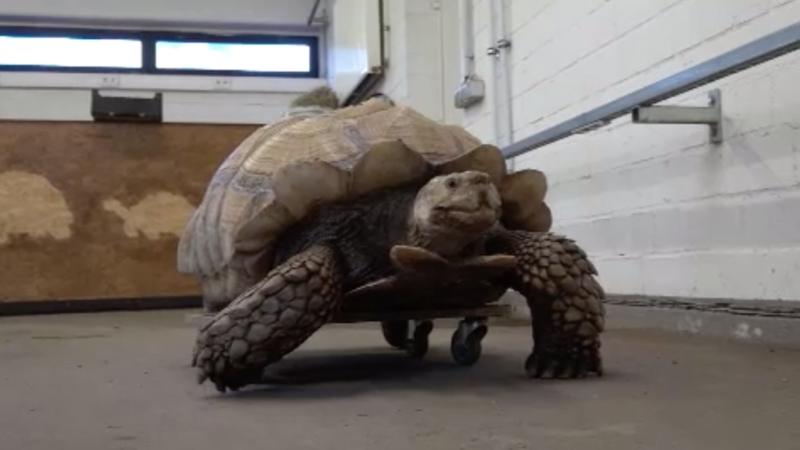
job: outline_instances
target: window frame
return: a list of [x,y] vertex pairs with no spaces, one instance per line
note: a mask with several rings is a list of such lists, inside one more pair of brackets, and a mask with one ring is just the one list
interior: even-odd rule
[[[73,67],[42,65],[0,65],[0,72],[98,73],[162,75],[185,75],[284,78],[320,78],[320,37],[315,35],[271,34],[218,34],[198,32],[163,31],[146,31],[113,29],[0,26],[0,36],[27,37],[60,37],[78,39],[131,39],[140,41],[142,45],[142,68],[106,67]],[[305,72],[263,72],[240,70],[168,69],[157,69],[156,64],[156,41],[246,44],[290,44],[305,45],[309,47],[309,70]]]

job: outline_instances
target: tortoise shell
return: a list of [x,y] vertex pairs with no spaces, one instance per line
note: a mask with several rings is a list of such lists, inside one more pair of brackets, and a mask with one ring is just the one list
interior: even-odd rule
[[302,219],[322,203],[345,201],[373,190],[431,178],[435,175],[473,169],[489,173],[503,198],[503,222],[506,227],[536,231],[549,231],[552,221],[549,209],[544,201],[548,183],[543,173],[530,169],[508,174],[503,156],[498,148],[484,144],[461,127],[439,124],[409,107],[392,105],[379,99],[372,99],[360,104],[315,116],[291,116],[261,127],[244,140],[224,161],[213,176],[202,201],[188,223],[178,245],[178,272],[196,275],[201,281],[205,303],[224,306],[270,271],[272,245],[283,231]]

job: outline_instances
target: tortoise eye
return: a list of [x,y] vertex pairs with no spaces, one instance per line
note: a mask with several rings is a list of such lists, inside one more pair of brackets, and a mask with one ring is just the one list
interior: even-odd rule
[[446,180],[445,184],[447,188],[452,189],[456,188],[457,186],[457,182],[455,179],[451,178],[447,180]]

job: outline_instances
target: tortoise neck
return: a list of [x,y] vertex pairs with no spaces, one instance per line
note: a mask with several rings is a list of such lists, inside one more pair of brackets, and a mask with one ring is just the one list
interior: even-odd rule
[[483,242],[483,236],[470,234],[460,233],[451,229],[444,229],[427,226],[416,221],[412,215],[408,233],[408,243],[411,245],[421,247],[438,254],[443,257],[448,258],[456,258],[471,255],[474,251],[475,247]]

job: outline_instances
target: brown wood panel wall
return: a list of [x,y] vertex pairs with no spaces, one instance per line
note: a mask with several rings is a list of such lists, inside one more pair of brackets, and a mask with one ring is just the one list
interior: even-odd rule
[[179,237],[189,217],[202,198],[208,181],[224,158],[257,127],[252,125],[138,124],[59,123],[48,122],[0,122],[0,302],[130,298],[149,298],[196,295],[200,292],[196,280],[176,272],[176,249]]

